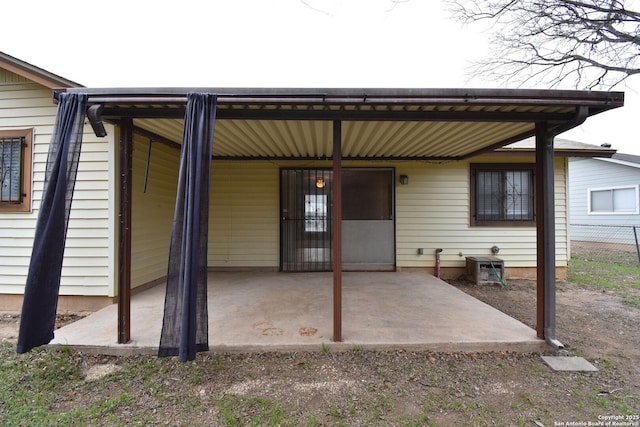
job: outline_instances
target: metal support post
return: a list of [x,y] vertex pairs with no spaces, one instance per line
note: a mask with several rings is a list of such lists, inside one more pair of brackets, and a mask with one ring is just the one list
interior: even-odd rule
[[129,118],[122,118],[120,124],[120,177],[119,212],[119,258],[118,285],[118,343],[123,344],[130,341],[130,316],[131,294],[131,226],[132,216],[131,212],[132,196],[132,158],[133,136],[133,121]]
[[342,342],[342,172],[341,121],[337,120],[333,122],[333,230],[333,342]]

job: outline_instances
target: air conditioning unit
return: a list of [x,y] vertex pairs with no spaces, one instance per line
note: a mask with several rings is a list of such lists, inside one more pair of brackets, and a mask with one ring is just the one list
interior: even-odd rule
[[495,257],[466,257],[466,266],[467,278],[474,283],[479,285],[496,284],[500,284],[504,278],[504,262],[502,259]]

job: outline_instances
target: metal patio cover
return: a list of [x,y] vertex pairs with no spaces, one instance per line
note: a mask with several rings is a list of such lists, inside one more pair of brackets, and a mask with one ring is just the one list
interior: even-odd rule
[[333,252],[333,284],[334,341],[342,341],[342,288],[341,201],[342,160],[355,159],[379,160],[414,159],[449,161],[464,160],[535,135],[537,264],[536,321],[537,335],[557,348],[563,346],[555,339],[555,252],[553,140],[555,136],[584,122],[588,117],[624,105],[624,94],[620,92],[490,89],[315,89],[139,88],[109,89],[73,88],[66,91],[87,94],[87,115],[97,135],[105,135],[103,120],[119,123],[121,128],[120,143],[120,196],[119,255],[121,262],[118,284],[118,343],[129,341],[131,234],[131,164],[132,134],[136,133],[179,148],[184,126],[183,120],[187,98],[192,93],[217,95],[216,127],[212,155],[213,159],[332,159],[334,179],[333,231],[336,243]]
[[332,121],[342,120],[342,159],[399,159],[462,160],[534,135],[536,122],[546,122],[549,130],[564,130],[579,125],[588,117],[623,105],[625,95],[621,92],[504,89],[278,89],[256,88],[73,88],[66,91],[88,93],[90,106],[89,117],[92,123],[102,120],[116,121],[124,117],[133,118],[136,131],[171,145],[181,142],[186,95],[191,91],[218,94],[218,108],[213,157],[220,159],[245,159],[258,158],[281,159],[317,159],[330,158],[332,154]]

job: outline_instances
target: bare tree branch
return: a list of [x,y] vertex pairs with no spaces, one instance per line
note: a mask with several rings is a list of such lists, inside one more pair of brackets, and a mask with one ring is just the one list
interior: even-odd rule
[[319,13],[329,16],[333,16],[332,14],[328,12],[315,7],[310,4],[309,3],[307,0],[300,0],[302,4],[303,4],[312,10]]
[[573,86],[581,88],[610,87],[634,75],[640,74],[640,11],[628,9],[625,4],[638,5],[633,0],[549,0],[447,0],[454,18],[468,24],[484,21],[491,22],[491,41],[492,51],[490,57],[474,64],[473,71],[507,83],[530,84],[545,84],[554,87],[573,81]]

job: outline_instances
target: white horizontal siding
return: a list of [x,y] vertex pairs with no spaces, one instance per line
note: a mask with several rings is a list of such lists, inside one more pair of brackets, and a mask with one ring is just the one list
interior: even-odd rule
[[[60,289],[62,295],[113,295],[114,248],[113,235],[113,184],[109,182],[113,166],[113,132],[110,127],[110,137],[96,138],[90,127],[86,125],[71,214]],[[34,137],[32,152],[32,212],[22,213],[0,213],[0,293],[23,293],[30,259],[36,222],[41,199],[48,148],[55,122],[56,108],[52,100],[51,90],[4,70],[0,70],[0,130],[19,129],[33,129]]]
[[[508,267],[531,267],[536,265],[535,227],[469,227],[469,162],[434,163],[424,162],[346,162],[344,166],[395,167],[398,174],[410,175],[409,186],[396,185],[396,236],[397,264],[401,267],[432,267],[434,263],[433,250],[443,248],[443,266],[464,266],[464,256],[490,254],[490,246],[498,245]],[[208,264],[213,267],[278,267],[280,246],[279,171],[281,167],[331,167],[329,162],[214,161],[212,167],[212,178]],[[96,138],[87,126],[82,150],[65,255],[61,294],[113,295],[115,279],[114,242],[117,175],[113,172],[115,147],[113,131],[104,139]],[[33,212],[24,214],[0,214],[0,292],[22,292],[32,245],[34,228],[41,197],[48,146],[55,118],[55,110],[49,90],[27,82],[3,82],[0,73],[0,128],[34,128],[33,171]],[[179,152],[159,144],[153,145],[146,194],[143,190],[148,140],[136,137],[134,144],[133,173],[132,283],[134,287],[166,275],[169,243],[175,200]],[[556,162],[556,214],[558,265],[566,265],[566,218],[564,164]],[[417,248],[425,248],[427,255],[417,256]]]
[[133,151],[132,218],[133,223],[132,232],[132,258],[131,273],[132,287],[136,287],[141,285],[166,276],[168,265],[168,257],[172,223],[174,214],[180,153],[178,149],[173,149],[158,143],[152,143],[148,172],[146,179],[146,192],[144,192],[145,176],[149,143],[148,139],[135,135]]
[[588,193],[589,189],[626,187],[640,185],[640,169],[619,164],[592,159],[571,159],[570,164],[570,184],[571,204],[570,209],[571,223],[578,224],[603,225],[640,225],[640,214],[608,215],[589,215],[588,208]]
[[629,186],[635,186],[640,184],[640,169],[620,164],[593,159],[571,159],[569,164],[570,206],[571,240],[614,243],[635,244],[632,226],[640,226],[640,214],[602,214],[594,215],[589,213],[589,189],[615,188]]
[[[465,256],[491,256],[491,246],[497,245],[500,249],[499,257],[504,259],[506,267],[536,267],[536,227],[486,227],[470,226],[470,191],[469,162],[431,163],[418,163],[396,164],[396,175],[405,174],[409,176],[409,185],[396,185],[396,237],[397,263],[399,267],[435,267],[435,248],[442,248],[441,261],[443,267],[465,267]],[[555,160],[556,256],[558,266],[566,266],[567,254],[565,190],[566,186],[564,161]],[[485,159],[476,159],[475,162],[504,162],[508,160],[492,157]],[[526,162],[532,159],[507,159],[512,162]],[[418,255],[418,248],[424,248],[425,255]]]
[[[279,261],[279,168],[270,162],[243,162],[215,161],[212,165],[212,181],[210,205],[208,265],[212,267],[278,267]],[[142,192],[148,142],[136,140],[134,151],[133,217],[132,268],[132,282],[134,287],[166,275],[171,228],[174,212],[179,162],[179,152],[158,144],[153,147],[151,159],[147,193]]]

